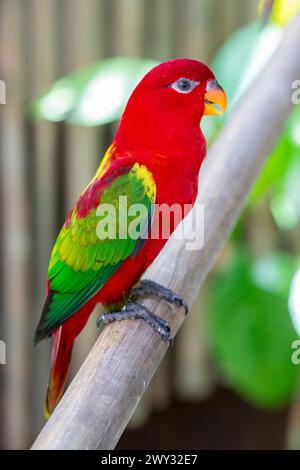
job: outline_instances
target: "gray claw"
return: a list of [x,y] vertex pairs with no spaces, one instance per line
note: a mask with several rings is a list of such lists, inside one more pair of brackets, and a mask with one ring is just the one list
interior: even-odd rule
[[163,340],[169,343],[169,349],[173,346],[173,339],[171,333],[170,327],[166,321],[152,313],[149,309],[137,303],[133,302],[129,302],[122,310],[115,312],[108,312],[103,314],[98,318],[97,323],[97,328],[103,323],[107,323],[115,321],[119,321],[125,319],[142,319],[148,323],[155,331],[159,333],[159,334]]
[[182,307],[186,316],[188,312],[188,305],[183,299],[170,289],[167,288],[155,282],[155,281],[143,279],[138,286],[133,289],[131,293],[131,299],[135,301],[140,297],[144,297],[146,296],[153,295],[160,299],[164,300],[171,304],[174,304],[179,307]]

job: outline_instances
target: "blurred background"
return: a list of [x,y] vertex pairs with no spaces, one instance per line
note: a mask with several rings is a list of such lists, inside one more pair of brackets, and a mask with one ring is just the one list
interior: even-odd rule
[[[210,64],[229,97],[229,111],[223,120],[206,118],[203,128],[209,144],[215,139],[240,98],[279,45],[287,25],[300,6],[299,0],[81,0],[0,0],[0,78],[6,85],[6,104],[0,104],[0,219],[1,223],[0,242],[1,277],[0,292],[0,340],[6,343],[6,364],[0,364],[0,448],[27,448],[43,425],[43,405],[49,370],[50,340],[33,349],[33,334],[42,308],[49,255],[58,230],[78,195],[92,177],[114,134],[119,116],[133,87],[141,76],[156,63],[176,57],[194,57]],[[119,449],[263,449],[300,448],[299,356],[295,348],[300,330],[300,103],[294,109],[277,144],[251,194],[238,224],[194,305],[172,351],[165,359],[118,446]],[[75,347],[71,376],[77,371],[98,334],[94,315]]]

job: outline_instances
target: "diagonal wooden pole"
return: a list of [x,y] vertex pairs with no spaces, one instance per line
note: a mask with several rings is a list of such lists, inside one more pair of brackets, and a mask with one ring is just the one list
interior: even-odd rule
[[[205,207],[205,245],[201,251],[187,251],[185,240],[171,240],[159,257],[148,271],[147,276],[176,291],[191,304],[226,240],[243,207],[245,199],[265,161],[275,144],[292,107],[292,82],[300,78],[300,13],[288,28],[284,41],[259,78],[247,93],[209,153],[206,166],[200,177],[200,187],[198,201]],[[136,407],[144,393],[166,351],[166,345],[152,329],[142,321],[129,321],[112,323],[104,329],[60,403],[34,443],[31,449],[114,449]],[[158,315],[168,320],[175,336],[184,318],[182,311],[171,312],[170,308],[163,303],[157,304],[148,301],[147,305]]]

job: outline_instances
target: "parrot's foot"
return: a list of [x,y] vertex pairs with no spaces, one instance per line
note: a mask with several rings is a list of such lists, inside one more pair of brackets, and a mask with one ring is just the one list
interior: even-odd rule
[[145,297],[151,295],[164,300],[171,304],[173,304],[179,307],[183,307],[186,316],[188,312],[188,305],[184,300],[171,290],[151,280],[147,280],[145,279],[140,282],[138,286],[134,288],[131,292],[130,298],[134,301],[141,297]]
[[154,314],[147,308],[137,303],[130,301],[121,311],[113,312],[108,312],[103,314],[98,318],[97,323],[98,328],[102,322],[106,323],[128,319],[142,319],[152,327],[160,335],[163,340],[169,342],[169,350],[173,344],[173,340],[168,323],[164,320]]

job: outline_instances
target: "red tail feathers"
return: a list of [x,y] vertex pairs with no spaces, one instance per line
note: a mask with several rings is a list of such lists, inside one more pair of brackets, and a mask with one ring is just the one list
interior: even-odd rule
[[95,301],[93,299],[89,302],[72,317],[55,330],[53,334],[53,340],[51,358],[51,367],[44,413],[46,418],[50,416],[63,394],[68,375],[74,341],[85,325],[95,305]]
[[53,341],[51,357],[51,369],[49,379],[45,408],[45,417],[48,419],[59,401],[63,393],[68,375],[73,345],[73,341],[70,345],[69,339],[66,333],[64,325],[61,325],[55,332],[53,336]]

